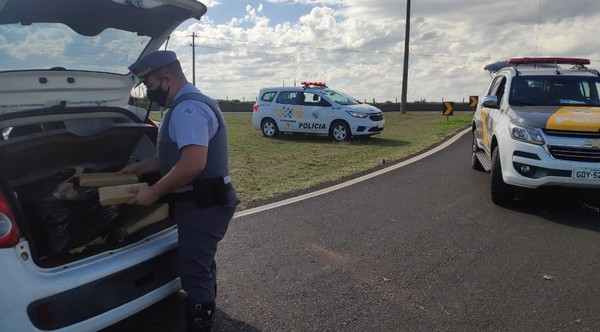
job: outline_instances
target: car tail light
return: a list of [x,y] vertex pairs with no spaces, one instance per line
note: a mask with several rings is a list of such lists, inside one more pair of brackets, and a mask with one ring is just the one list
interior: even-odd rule
[[254,112],[258,111],[259,107],[259,105],[258,104],[254,104],[253,106],[253,110]]
[[18,244],[20,236],[18,228],[15,222],[14,215],[3,193],[0,191],[0,248],[10,248],[15,246]]
[[46,303],[44,303],[35,308],[35,310],[36,316],[40,323],[44,325],[45,326],[51,326],[55,325],[55,323],[51,313]]

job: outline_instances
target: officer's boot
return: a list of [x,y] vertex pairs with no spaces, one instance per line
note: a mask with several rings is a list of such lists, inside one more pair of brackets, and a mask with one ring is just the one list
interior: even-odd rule
[[215,303],[205,304],[198,304],[194,303],[188,298],[186,301],[186,325],[187,327],[186,332],[211,332],[212,320],[215,309]]

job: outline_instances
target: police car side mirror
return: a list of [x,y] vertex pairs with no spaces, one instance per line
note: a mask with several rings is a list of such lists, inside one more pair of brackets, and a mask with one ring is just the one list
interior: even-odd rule
[[487,95],[489,96],[484,96],[482,103],[482,106],[488,108],[492,108],[497,109],[499,108],[497,96],[493,95]]

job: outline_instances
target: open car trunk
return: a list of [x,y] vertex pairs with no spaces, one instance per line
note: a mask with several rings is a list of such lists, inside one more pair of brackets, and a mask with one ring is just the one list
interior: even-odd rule
[[[63,110],[50,109],[32,112],[21,112],[12,118],[10,114],[0,115],[1,136],[0,143],[0,175],[15,194],[18,203],[12,211],[18,211],[20,228],[29,244],[34,261],[40,266],[51,267],[62,265],[108,250],[114,249],[133,243],[174,225],[165,212],[166,205],[157,204],[150,207],[128,206],[124,204],[103,206],[99,203],[98,187],[80,187],[78,179],[79,173],[115,172],[129,162],[140,160],[156,153],[157,126],[139,120],[130,110],[115,108]],[[158,179],[158,174],[150,174],[138,180],[150,184]],[[159,210],[163,212],[157,220],[157,214]],[[148,223],[148,217],[155,218]]]

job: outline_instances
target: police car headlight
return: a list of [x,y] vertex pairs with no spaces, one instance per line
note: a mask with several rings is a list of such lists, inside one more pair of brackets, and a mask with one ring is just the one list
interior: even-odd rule
[[351,111],[346,111],[348,114],[354,117],[361,118],[366,118],[370,115],[368,113],[364,113]]
[[546,143],[540,131],[540,129],[531,127],[521,126],[511,124],[509,128],[511,135],[514,139],[537,145],[542,145]]

